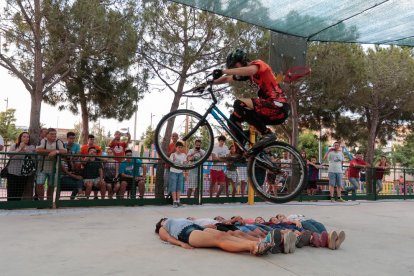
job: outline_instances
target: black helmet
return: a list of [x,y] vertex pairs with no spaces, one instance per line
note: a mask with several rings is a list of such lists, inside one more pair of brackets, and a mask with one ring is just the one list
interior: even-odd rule
[[246,53],[243,50],[237,49],[232,51],[227,55],[226,62],[226,67],[229,68],[233,68],[238,61],[244,65],[246,65],[247,61],[247,57]]

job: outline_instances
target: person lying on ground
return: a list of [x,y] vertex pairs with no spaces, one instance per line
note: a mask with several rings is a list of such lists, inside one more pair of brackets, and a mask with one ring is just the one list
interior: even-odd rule
[[251,235],[245,233],[241,231],[235,226],[231,224],[220,223],[220,222],[214,219],[208,218],[202,218],[188,217],[187,219],[191,220],[196,224],[205,228],[210,228],[215,229],[219,231],[225,232],[233,236],[234,236],[254,241],[258,242],[260,239]]
[[209,228],[204,228],[196,224],[192,221],[184,218],[162,218],[156,225],[155,232],[159,235],[160,239],[170,243],[187,249],[200,248],[219,248],[228,252],[249,252],[254,255],[259,256],[266,254],[274,246],[272,233],[270,234],[263,240],[259,242],[249,240],[233,236],[217,230]]
[[298,214],[292,214],[287,217],[283,214],[277,214],[276,218],[285,223],[289,223],[299,225],[304,229],[312,232],[311,246],[320,247],[327,247],[334,250],[339,249],[344,240],[346,236],[344,231],[338,231],[340,232],[334,231],[328,232],[323,224],[313,219],[305,217],[304,215]]

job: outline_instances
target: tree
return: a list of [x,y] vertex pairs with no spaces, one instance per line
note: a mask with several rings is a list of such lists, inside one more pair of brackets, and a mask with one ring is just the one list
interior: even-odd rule
[[396,165],[398,162],[401,166],[406,167],[410,167],[410,168],[414,167],[414,134],[409,134],[406,138],[403,144],[404,145],[396,145],[393,150],[391,158],[393,164]]
[[[48,0],[8,0],[0,19],[0,28],[3,40],[0,51],[0,66],[6,69],[14,76],[20,79],[31,96],[31,101],[30,122],[29,131],[31,135],[31,139],[34,143],[38,143],[40,128],[40,116],[42,99],[65,77],[68,72],[67,70],[62,70],[63,66],[69,59],[71,51],[65,52],[61,55],[51,59],[44,59],[50,53],[47,26],[52,26],[57,22],[53,19],[61,18],[65,17],[66,0],[58,0],[54,1]],[[65,36],[59,42],[59,46],[63,48],[73,50],[75,46]],[[60,75],[56,74],[60,71]]]
[[[174,96],[170,111],[177,110],[182,94],[185,90],[187,85],[193,85],[201,82],[207,71],[223,64],[225,56],[231,47],[235,47],[241,41],[246,32],[245,24],[237,23],[232,20],[190,8],[186,6],[158,1],[144,2],[146,10],[143,15],[145,31],[142,46],[140,53],[147,67],[151,69],[151,74],[163,84],[159,90],[172,92]],[[156,187],[156,197],[164,197],[163,179],[158,177]],[[168,145],[172,129],[171,123],[167,128],[167,132],[165,136],[164,147]],[[158,166],[157,171],[158,176],[163,175],[163,166]]]
[[14,115],[16,110],[14,109],[7,109],[6,111],[2,112],[0,112],[0,134],[3,138],[6,145],[8,143],[6,142],[16,141],[17,138],[19,134],[19,130],[16,128],[15,123],[16,120]]
[[[54,31],[50,30],[53,42],[57,42],[64,37],[68,37],[72,40],[78,40],[79,50],[72,54],[70,62],[66,66],[68,72],[63,79],[65,85],[51,97],[46,98],[51,105],[60,103],[60,109],[68,109],[76,114],[80,105],[82,120],[82,141],[86,143],[89,127],[89,121],[95,121],[99,118],[115,118],[121,121],[130,118],[135,112],[139,98],[138,89],[135,84],[137,78],[131,74],[131,68],[134,63],[138,44],[138,35],[136,9],[133,1],[102,1],[98,0],[74,2],[68,12],[67,21],[58,28],[54,27]],[[59,55],[68,50],[60,48],[57,43],[51,45],[54,49],[53,55]],[[140,94],[141,99],[145,88],[145,84],[139,87],[143,89]],[[140,72],[141,76],[145,77],[145,73]]]
[[[413,90],[414,74],[414,62],[409,49],[397,47],[382,48],[378,47],[365,51],[358,45],[341,45],[329,43],[324,45],[316,44],[312,50],[313,57],[309,56],[313,73],[308,90],[303,95],[303,108],[309,112],[301,121],[314,127],[323,115],[328,115],[327,118],[322,118],[325,124],[335,129],[335,137],[341,136],[353,144],[361,138],[366,141],[366,161],[373,164],[376,142],[385,143],[386,139],[395,133],[397,127],[404,123],[411,123],[414,118],[411,112],[414,104]],[[367,191],[371,192],[372,187],[368,184]]]
[[154,144],[154,131],[151,126],[148,126],[145,132],[146,133],[142,135],[141,139],[143,142],[144,147],[148,149],[151,149],[151,145]]

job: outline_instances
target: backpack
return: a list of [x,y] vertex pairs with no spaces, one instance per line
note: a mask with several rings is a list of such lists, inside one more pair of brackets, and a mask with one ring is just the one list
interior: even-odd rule
[[[44,168],[45,157],[47,156],[43,156],[42,167],[40,171],[42,172]],[[56,150],[59,150],[58,141],[61,141],[63,143],[60,139],[56,139]],[[46,139],[44,149],[48,148],[47,147],[47,141]]]

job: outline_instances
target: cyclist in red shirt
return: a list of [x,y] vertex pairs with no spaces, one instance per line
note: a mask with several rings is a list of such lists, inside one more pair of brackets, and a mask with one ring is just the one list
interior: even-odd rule
[[[226,60],[226,65],[227,69],[217,69],[213,71],[213,84],[222,84],[234,81],[250,81],[250,83],[256,85],[258,89],[257,94],[258,98],[250,98],[236,99],[233,105],[234,110],[229,119],[236,124],[241,131],[242,128],[241,123],[244,121],[252,125],[263,135],[262,139],[254,145],[257,147],[277,138],[266,125],[276,125],[281,124],[288,118],[290,111],[290,106],[287,102],[287,98],[279,86],[272,70],[270,66],[261,60],[256,60],[250,61],[244,51],[237,49],[229,53]],[[229,126],[233,133],[236,134],[233,126]],[[236,137],[242,142],[241,137]]]
[[352,186],[347,188],[346,190],[348,191],[352,191],[353,194],[355,194],[357,189],[359,188],[359,176],[361,168],[366,168],[370,166],[370,164],[369,164],[363,160],[362,155],[359,151],[355,154],[355,158],[351,160],[348,173],[349,181],[350,182]]

